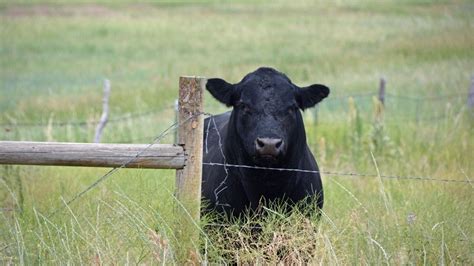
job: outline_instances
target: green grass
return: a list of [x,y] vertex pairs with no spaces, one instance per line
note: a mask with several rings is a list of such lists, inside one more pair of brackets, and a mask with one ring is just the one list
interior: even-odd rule
[[[223,78],[236,83],[247,73],[262,65],[272,66],[286,73],[298,84],[322,83],[331,87],[331,97],[321,103],[316,119],[313,111],[305,112],[308,141],[323,171],[381,174],[471,180],[474,172],[473,110],[466,110],[466,96],[474,70],[474,30],[472,1],[340,1],[330,4],[324,1],[258,1],[153,2],[141,5],[125,1],[91,4],[86,1],[55,1],[46,5],[41,1],[0,1],[0,140],[19,140],[88,142],[92,140],[96,121],[100,116],[103,78],[112,82],[111,119],[139,112],[153,111],[147,115],[109,123],[104,131],[103,142],[148,143],[174,121],[173,106],[180,74]],[[333,175],[323,175],[326,201],[322,219],[297,212],[281,218],[278,206],[272,206],[265,217],[253,218],[250,224],[261,223],[263,232],[255,239],[247,220],[224,229],[207,231],[191,260],[221,263],[228,260],[274,264],[278,261],[335,264],[474,264],[473,184]],[[120,170],[70,206],[63,203],[103,175],[108,169],[61,167],[1,166],[0,174],[0,262],[20,264],[138,264],[177,263],[183,260],[172,229],[177,226],[173,171]],[[380,77],[387,81],[387,98],[382,124],[375,121],[377,103],[370,96],[349,98],[339,96],[372,92],[376,94]],[[227,110],[206,94],[206,111],[216,113]],[[86,125],[54,126],[61,121],[91,121]],[[447,94],[459,96],[417,101],[418,97],[437,97]],[[23,123],[51,124],[40,126],[19,126]],[[162,141],[172,143],[172,134]]]

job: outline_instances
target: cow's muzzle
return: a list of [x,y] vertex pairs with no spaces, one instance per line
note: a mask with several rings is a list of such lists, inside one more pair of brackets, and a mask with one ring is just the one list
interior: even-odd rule
[[283,140],[279,138],[257,138],[255,141],[256,154],[260,159],[271,160],[277,160],[277,158],[281,156],[284,150],[284,146],[285,144]]

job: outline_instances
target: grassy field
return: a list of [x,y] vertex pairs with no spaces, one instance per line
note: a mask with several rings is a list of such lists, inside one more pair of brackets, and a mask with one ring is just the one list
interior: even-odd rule
[[[258,221],[242,221],[223,229],[201,223],[202,228],[209,228],[196,246],[193,262],[224,263],[230,261],[259,263],[364,264],[474,264],[474,184],[474,124],[473,111],[466,108],[467,93],[474,73],[474,4],[469,0],[443,1],[408,0],[400,1],[305,1],[200,1],[195,3],[155,2],[136,4],[125,0],[92,4],[87,1],[0,1],[0,140],[17,140],[90,142],[100,115],[103,78],[112,80],[111,119],[104,132],[103,142],[147,143],[175,121],[173,108],[179,75],[195,75],[224,78],[237,83],[244,75],[260,66],[272,66],[286,73],[297,84],[323,83],[331,87],[331,95],[314,111],[305,112],[308,141],[323,171],[421,177],[464,181],[459,183],[364,176],[349,177],[339,174],[324,174],[325,208],[321,219],[301,211],[284,218],[276,205],[267,209],[268,215]],[[70,205],[64,203],[105,174],[109,169],[61,167],[0,166],[0,263],[6,264],[179,264],[183,259],[172,229],[176,225],[174,191],[174,171],[138,170],[120,170]],[[381,77],[387,80],[387,98],[383,112],[374,97]],[[206,112],[217,113],[227,110],[206,94]],[[262,225],[262,233],[256,237],[251,231],[256,222]],[[170,133],[162,143],[171,143],[174,137]]]

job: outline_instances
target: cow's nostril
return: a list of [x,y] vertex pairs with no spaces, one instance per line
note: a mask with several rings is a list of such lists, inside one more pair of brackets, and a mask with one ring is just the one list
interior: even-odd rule
[[257,148],[263,148],[265,145],[264,141],[262,139],[258,138],[256,140],[256,144]]
[[283,142],[281,139],[279,140],[275,143],[275,146],[278,150],[280,148],[283,143]]

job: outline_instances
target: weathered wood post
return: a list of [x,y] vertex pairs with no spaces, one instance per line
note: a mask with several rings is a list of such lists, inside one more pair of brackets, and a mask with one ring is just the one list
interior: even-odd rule
[[106,78],[104,81],[104,93],[102,102],[103,104],[103,111],[99,122],[96,128],[94,139],[94,143],[99,143],[102,133],[103,130],[108,121],[109,111],[109,105],[110,89],[111,89],[110,85],[110,81]]
[[319,121],[319,105],[315,105],[317,106],[313,107],[313,112],[312,110],[313,116],[313,120],[315,125],[317,125]]
[[378,97],[376,100],[374,96],[374,113],[375,121],[380,124],[383,122],[385,107],[385,103],[386,93],[385,95],[386,89],[386,80],[382,77],[380,80],[379,86]]
[[178,219],[179,225],[176,229],[176,235],[181,249],[180,256],[191,257],[196,255],[192,253],[199,251],[199,229],[197,223],[200,217],[201,186],[202,174],[202,158],[203,136],[203,89],[205,85],[206,79],[198,77],[180,77],[179,84],[179,111],[178,120],[179,124],[178,139],[178,144],[183,145],[186,157],[185,167],[181,170],[177,170],[176,175],[176,192],[178,201]]
[[[174,118],[176,123],[178,122],[179,112],[179,102],[177,98],[174,103],[174,113],[175,117]],[[178,131],[177,129],[174,133],[174,143],[177,143],[178,141]]]
[[378,98],[382,105],[385,105],[385,92],[386,80],[382,77],[380,80],[379,87]]
[[385,96],[385,88],[386,82],[383,76],[380,80],[379,87],[378,97],[373,96],[372,99],[373,99],[374,117],[373,129],[372,142],[378,151],[383,149],[384,122]]

